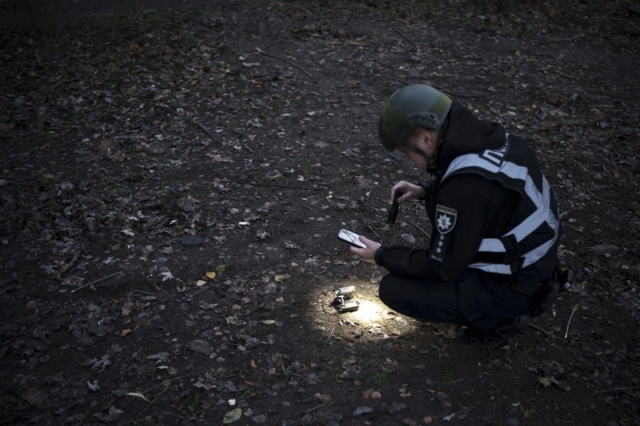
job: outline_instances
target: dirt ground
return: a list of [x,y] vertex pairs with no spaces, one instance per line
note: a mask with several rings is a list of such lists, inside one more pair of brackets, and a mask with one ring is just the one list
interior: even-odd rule
[[[363,2],[240,2],[224,9],[94,18],[70,24],[56,40],[27,34],[2,34],[0,56],[0,202],[0,424],[273,425],[640,425],[639,195],[640,19],[621,1],[523,1],[517,14],[503,15],[489,1],[421,2],[367,0]],[[385,152],[377,141],[377,116],[391,92],[413,81],[434,85],[488,120],[502,122],[510,132],[526,137],[537,153],[561,206],[564,232],[560,254],[563,265],[576,271],[576,284],[525,332],[495,351],[472,349],[459,341],[460,327],[420,322],[396,314],[380,304],[375,292],[385,269],[357,260],[335,236],[344,227],[381,242],[426,247],[431,230],[420,203],[402,205],[396,225],[385,225],[390,187],[398,180],[429,180],[429,175]],[[337,287],[355,285],[359,311],[339,314],[332,305]]]

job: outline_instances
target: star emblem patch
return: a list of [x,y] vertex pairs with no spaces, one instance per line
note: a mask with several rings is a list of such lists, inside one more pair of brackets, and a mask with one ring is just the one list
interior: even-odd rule
[[447,207],[440,205],[436,205],[436,226],[440,234],[446,234],[450,232],[455,226],[457,217],[457,210]]

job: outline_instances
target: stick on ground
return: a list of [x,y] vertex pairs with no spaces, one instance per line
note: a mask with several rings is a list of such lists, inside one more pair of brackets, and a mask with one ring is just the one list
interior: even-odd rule
[[264,51],[259,48],[255,48],[262,54],[269,57],[280,60],[289,64],[290,65],[295,67],[299,69],[308,75],[308,76],[313,78],[313,75],[306,70],[300,66],[293,63],[285,59],[275,56]]
[[413,43],[416,48],[416,55],[420,55],[420,49],[417,43],[416,42],[400,32],[399,30],[393,29],[393,31],[410,42]]
[[573,310],[568,321],[564,338],[566,339],[568,335],[569,329],[571,322],[573,316],[575,312],[579,305],[580,304],[576,304],[576,305]]
[[87,287],[100,282],[116,276],[117,275],[121,274],[121,272],[117,272],[115,273],[110,275],[93,281],[89,283],[79,287],[78,287],[70,292],[73,293],[79,290]]

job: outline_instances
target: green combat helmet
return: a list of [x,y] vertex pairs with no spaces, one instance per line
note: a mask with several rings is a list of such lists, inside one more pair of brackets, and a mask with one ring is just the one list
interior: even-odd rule
[[436,130],[442,125],[451,107],[452,100],[439,91],[429,86],[421,84],[413,84],[396,91],[389,99],[383,108],[379,122],[379,135],[380,141],[386,150],[392,151],[404,146],[412,150],[412,146],[408,146],[407,139],[415,128],[421,126],[430,130]]

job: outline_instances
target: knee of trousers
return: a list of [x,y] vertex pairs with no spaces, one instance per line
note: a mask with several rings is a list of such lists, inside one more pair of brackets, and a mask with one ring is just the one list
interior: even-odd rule
[[399,300],[397,289],[397,285],[394,285],[395,277],[391,274],[387,274],[381,279],[379,286],[379,297],[382,302],[388,305],[392,304],[395,305]]

